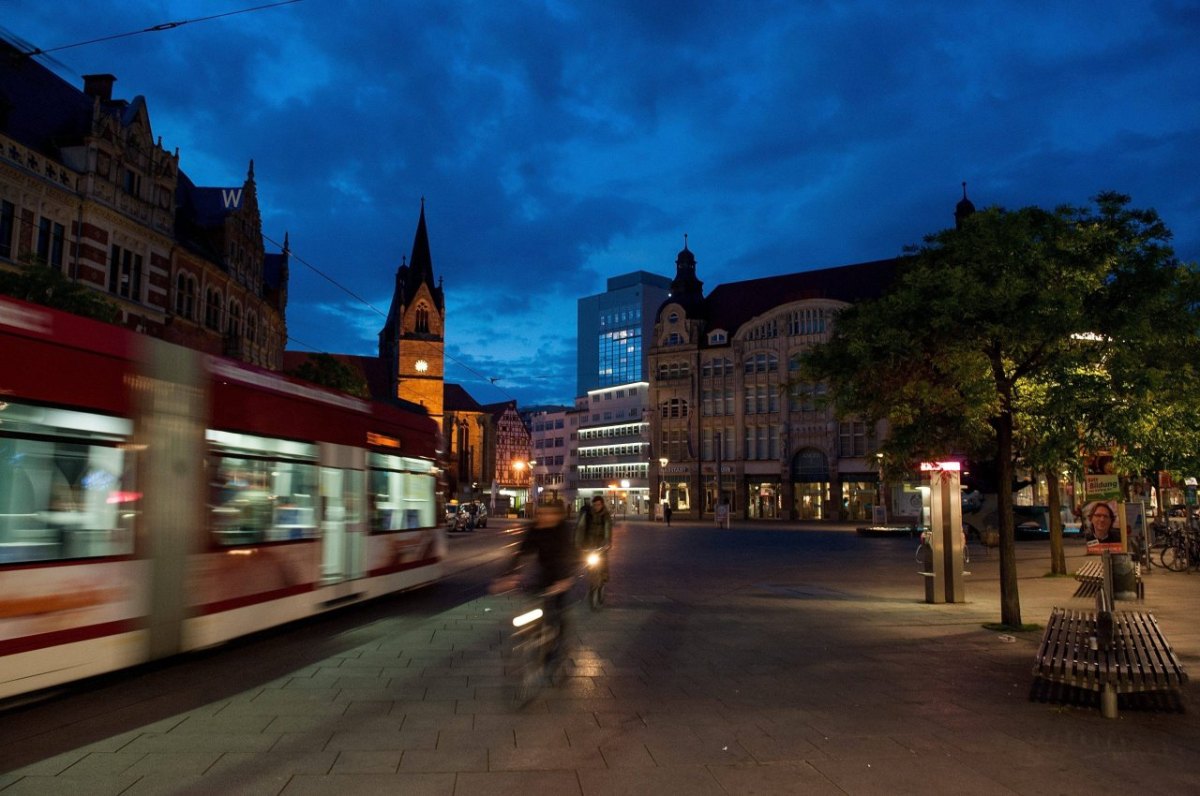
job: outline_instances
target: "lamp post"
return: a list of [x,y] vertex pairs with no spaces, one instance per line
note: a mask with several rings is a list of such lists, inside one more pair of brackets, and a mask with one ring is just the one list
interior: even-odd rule
[[535,516],[537,498],[536,495],[536,478],[534,470],[537,463],[534,459],[528,462],[529,476],[529,500],[527,510],[527,516],[531,518]]
[[[659,487],[655,502],[661,511],[664,504],[669,498],[669,496],[665,496],[663,486],[665,482],[665,469],[669,461],[667,457],[660,457],[658,461],[660,465],[659,476]],[[665,520],[665,512],[664,517]]]

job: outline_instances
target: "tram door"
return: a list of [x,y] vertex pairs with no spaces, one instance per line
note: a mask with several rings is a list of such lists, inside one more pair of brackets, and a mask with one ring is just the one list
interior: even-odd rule
[[[362,451],[342,446],[322,445],[320,478],[322,555],[322,581],[327,584],[362,577],[364,565],[363,510],[364,473],[362,469],[353,466],[361,456]],[[334,463],[345,466],[325,466]]]

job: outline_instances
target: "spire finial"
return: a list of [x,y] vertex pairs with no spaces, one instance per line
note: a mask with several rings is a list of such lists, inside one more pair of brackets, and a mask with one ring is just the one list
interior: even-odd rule
[[963,194],[963,198],[967,200],[967,182],[963,180],[962,184]]
[[684,232],[684,249],[687,250],[688,248],[688,234]]
[[421,208],[422,212],[423,212],[425,204],[425,198],[423,195],[420,200],[421,204]]
[[252,181],[254,180],[254,160],[251,158],[249,162],[248,175],[248,179]]

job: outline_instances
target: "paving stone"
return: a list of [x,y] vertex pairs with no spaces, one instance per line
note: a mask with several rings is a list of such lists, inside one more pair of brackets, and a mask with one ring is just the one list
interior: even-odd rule
[[362,774],[395,773],[399,767],[402,754],[398,751],[340,751],[330,773],[335,774]]
[[454,774],[444,773],[399,773],[395,774],[332,774],[323,776],[299,775],[292,778],[282,792],[282,796],[345,796],[350,793],[356,796],[394,796],[399,793],[408,796],[463,796],[456,791]]
[[107,776],[93,775],[82,777],[37,775],[20,777],[3,789],[4,796],[45,796],[50,793],[59,796],[116,796],[125,792],[139,780],[137,775],[117,775]]

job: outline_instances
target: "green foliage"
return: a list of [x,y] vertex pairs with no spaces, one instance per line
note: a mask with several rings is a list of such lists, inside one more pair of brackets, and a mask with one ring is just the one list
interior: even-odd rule
[[340,391],[361,398],[370,398],[367,383],[358,371],[326,353],[313,353],[297,368],[287,374],[318,385]]
[[[1096,208],[991,208],[968,217],[962,227],[935,233],[903,260],[897,280],[884,297],[851,307],[838,316],[829,342],[815,348],[802,364],[801,379],[826,382],[838,414],[888,421],[890,435],[882,447],[886,468],[893,474],[909,469],[915,460],[959,453],[992,460],[1000,483],[1009,483],[1016,459],[1046,470],[1077,460],[1081,448],[1120,446],[1126,468],[1147,468],[1157,462],[1190,463],[1200,436],[1188,423],[1200,407],[1200,379],[1194,366],[1200,347],[1200,280],[1195,267],[1178,263],[1167,243],[1171,235],[1153,211],[1128,208],[1129,197],[1107,192],[1095,198]],[[1010,495],[1001,489],[1001,588],[1005,624],[1019,625]]]
[[26,257],[16,272],[0,270],[0,294],[110,323],[116,323],[119,318],[119,310],[100,293],[82,284],[68,279],[58,269],[48,266],[41,258]]

